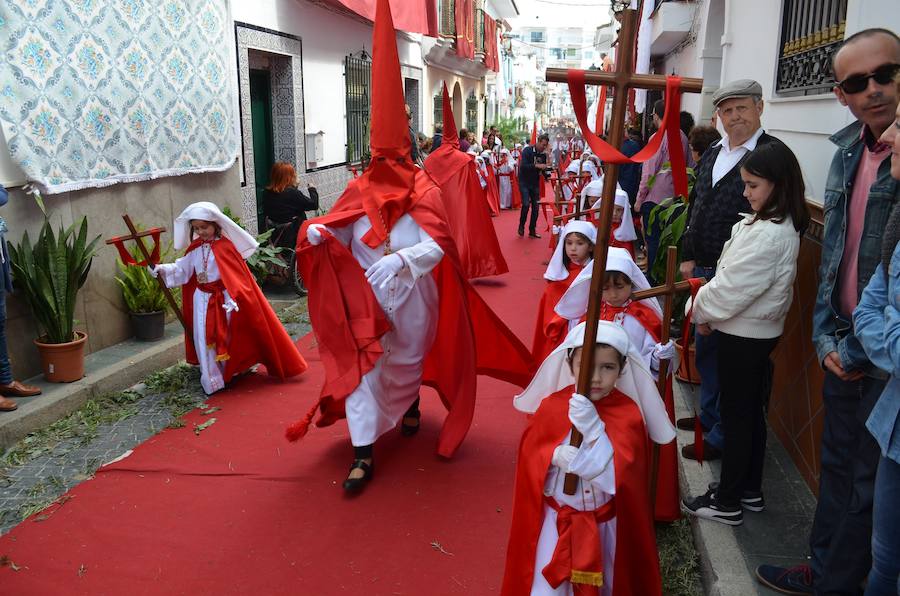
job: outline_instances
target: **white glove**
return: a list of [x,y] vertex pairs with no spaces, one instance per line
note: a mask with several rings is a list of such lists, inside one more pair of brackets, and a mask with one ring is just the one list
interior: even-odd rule
[[239,311],[238,304],[232,299],[228,299],[222,306],[225,311],[228,314]]
[[394,253],[381,258],[372,265],[365,273],[367,279],[372,287],[386,287],[390,280],[398,275],[405,265],[403,258],[399,254]]
[[569,418],[574,427],[582,434],[586,443],[593,443],[601,434],[605,432],[605,426],[591,400],[580,394],[574,393],[569,401]]
[[662,360],[670,360],[674,358],[676,354],[675,341],[670,339],[666,344],[657,343],[652,354],[653,358],[658,362]]
[[151,277],[156,278],[157,278],[159,273],[155,265],[149,265],[148,264],[147,269]]
[[327,227],[321,224],[310,224],[307,229],[307,238],[311,245],[316,246],[322,243],[324,239],[323,231],[327,229]]
[[556,236],[560,234],[562,228],[561,227],[557,225],[553,225],[552,228],[552,235]]
[[568,472],[572,461],[574,460],[578,452],[578,448],[568,444],[556,446],[553,453],[551,463],[565,472]]

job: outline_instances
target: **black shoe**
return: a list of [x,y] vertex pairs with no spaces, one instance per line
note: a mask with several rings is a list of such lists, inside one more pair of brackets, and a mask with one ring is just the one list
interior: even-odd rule
[[523,228],[519,228],[517,232],[518,234],[518,236],[523,237],[524,235],[524,230]]
[[374,473],[374,461],[367,463],[361,459],[355,459],[350,468],[351,473],[355,469],[363,469],[364,475],[360,478],[347,478],[343,483],[343,489],[348,493],[359,493],[372,478]]
[[706,519],[728,525],[737,526],[743,524],[743,513],[740,506],[727,507],[719,503],[715,497],[715,490],[711,489],[704,494],[693,499],[683,499],[682,504],[685,511],[690,514],[700,518]]
[[[404,414],[402,423],[401,424],[401,436],[413,436],[419,431],[420,425],[420,419],[421,415],[420,411],[415,411],[417,412]],[[408,424],[404,421],[408,418],[414,418],[417,422],[413,425]]]
[[541,236],[535,232],[530,232],[529,235],[530,238],[534,238],[539,239],[541,238]]
[[[760,491],[744,491],[741,497],[740,502],[743,509],[749,511],[757,513],[765,510],[765,503],[763,493]],[[719,482],[711,482],[708,486],[709,490],[716,491],[719,485]]]
[[[703,441],[703,457],[704,461],[711,461],[720,459],[722,454],[721,450],[715,447],[705,440]],[[687,459],[696,460],[698,459],[696,453],[695,445],[693,444],[686,445],[682,447],[682,456]]]
[[[676,427],[681,430],[691,431],[695,430],[695,417],[684,417],[686,418],[681,418],[676,421]],[[701,423],[701,426],[704,433],[709,432],[710,429]]]
[[811,568],[807,565],[802,565],[795,567],[787,568],[770,565],[760,565],[756,570],[756,575],[759,582],[765,586],[780,593],[794,595],[814,594]]

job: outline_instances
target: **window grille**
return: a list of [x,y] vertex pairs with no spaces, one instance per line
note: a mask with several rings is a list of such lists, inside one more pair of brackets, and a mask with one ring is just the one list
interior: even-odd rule
[[477,127],[478,102],[474,91],[468,95],[466,102],[466,128],[470,131],[476,131]]
[[847,4],[847,0],[784,0],[781,36],[781,46],[776,85],[776,93],[781,96],[814,95],[830,92],[834,84],[834,77],[831,67],[831,59],[844,37]]
[[347,130],[346,158],[349,163],[361,163],[370,157],[369,128],[371,75],[371,59],[364,51],[357,55],[349,55],[345,57],[346,116]]

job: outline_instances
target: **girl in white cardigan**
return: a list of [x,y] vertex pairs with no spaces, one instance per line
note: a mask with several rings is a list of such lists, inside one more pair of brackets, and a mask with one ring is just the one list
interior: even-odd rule
[[718,333],[720,394],[719,403],[724,439],[720,483],[714,483],[706,494],[682,501],[686,511],[693,515],[731,525],[741,525],[744,510],[763,511],[764,503],[761,488],[766,439],[765,402],[771,363],[769,358],[783,331],[786,316],[791,305],[801,236],[809,223],[802,173],[795,154],[778,140],[758,146],[741,164],[741,175],[745,185],[744,195],[753,211],[733,226],[731,237],[724,247],[713,279],[699,290],[693,305],[693,317],[699,334]]

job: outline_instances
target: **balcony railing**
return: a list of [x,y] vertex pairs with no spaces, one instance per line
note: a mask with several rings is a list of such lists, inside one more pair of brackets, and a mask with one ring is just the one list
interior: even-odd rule
[[455,40],[456,36],[455,17],[455,0],[437,0],[438,4],[439,24],[439,35],[443,38],[447,38]]

